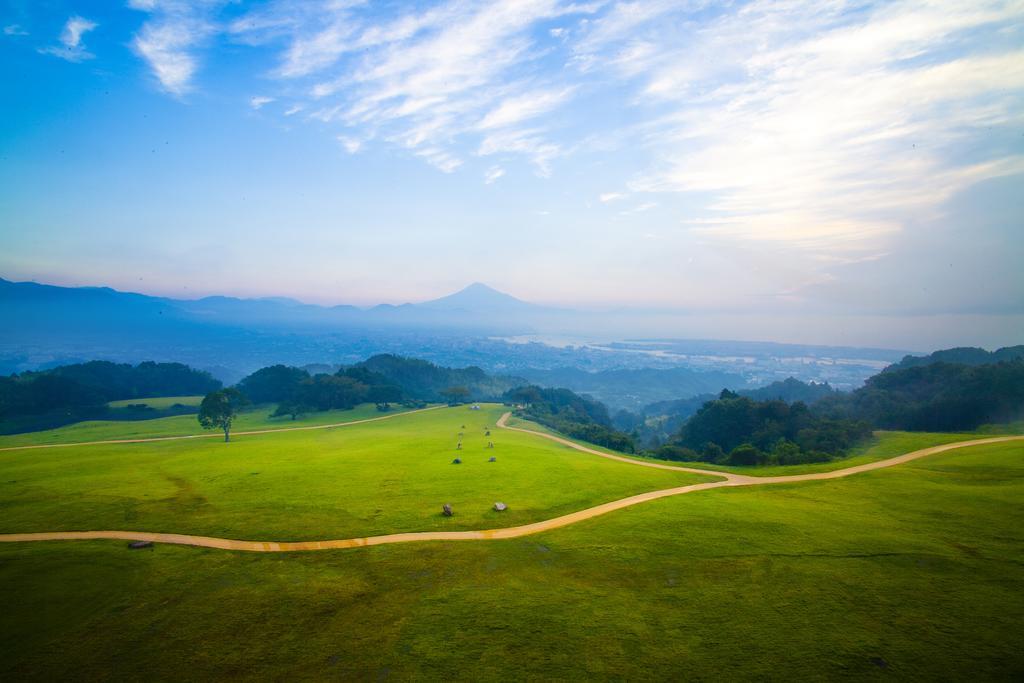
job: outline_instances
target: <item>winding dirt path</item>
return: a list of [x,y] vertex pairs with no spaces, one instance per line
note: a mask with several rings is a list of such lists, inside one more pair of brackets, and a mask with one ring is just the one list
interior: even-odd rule
[[[210,438],[220,438],[223,434],[220,430],[209,433],[133,439],[99,440],[95,441],[29,445],[6,447],[0,448],[0,452],[7,451],[54,448],[95,445],[114,444],[127,444]],[[416,413],[439,409],[446,406],[439,405],[376,417],[329,424],[242,431],[232,431],[231,436],[255,435],[272,433],[317,430],[327,429],[391,419]]]
[[764,485],[840,478],[863,472],[890,467],[934,454],[965,447],[1019,440],[1024,440],[1024,436],[993,437],[933,446],[891,458],[833,471],[789,476],[759,477],[652,463],[601,452],[554,435],[506,425],[510,413],[505,413],[496,424],[502,428],[527,433],[554,441],[583,452],[635,465],[689,472],[720,477],[720,480],[648,492],[610,502],[551,519],[521,526],[487,530],[443,532],[410,532],[358,538],[316,541],[282,542],[250,541],[191,535],[134,531],[94,531],[0,534],[0,542],[16,542],[107,539],[131,541],[143,541],[252,552],[286,552],[352,548],[405,542],[510,539],[556,529],[635,505],[662,498],[715,488]]

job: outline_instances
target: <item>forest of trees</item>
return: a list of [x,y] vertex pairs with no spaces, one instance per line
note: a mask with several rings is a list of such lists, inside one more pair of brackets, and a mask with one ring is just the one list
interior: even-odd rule
[[843,455],[849,448],[870,435],[872,427],[863,421],[827,418],[815,414],[801,401],[790,403],[777,399],[758,401],[723,389],[719,398],[705,403],[682,427],[676,438],[671,443],[657,449],[654,454],[658,457],[675,460],[696,460],[731,465],[796,464],[826,461]]
[[937,351],[924,356],[906,356],[899,362],[889,366],[882,372],[890,372],[907,368],[923,366],[941,362],[973,366],[994,364],[1024,358],[1024,344],[1010,347],[1004,347],[990,352],[984,349],[975,347],[958,347]]
[[814,406],[816,413],[833,418],[863,420],[880,429],[920,431],[953,431],[972,430],[984,424],[1008,422],[1024,418],[1024,357],[1015,360],[983,365],[971,365],[937,362],[887,370],[868,379],[864,386],[848,394],[839,394],[823,399]]
[[499,400],[503,393],[527,382],[517,378],[489,375],[479,367],[451,368],[436,365],[424,360],[407,358],[390,354],[381,354],[372,357],[352,367],[367,370],[383,377],[391,384],[401,387],[404,394],[411,399],[433,402],[449,401],[447,390],[454,387],[466,388],[465,400]]
[[601,403],[589,397],[579,395],[567,389],[546,388],[530,385],[509,390],[504,397],[506,401],[524,406],[520,411],[522,416],[575,438],[623,452],[634,452],[634,444],[631,435],[616,430],[613,426],[606,407]]
[[275,416],[290,415],[293,419],[304,413],[334,409],[350,409],[361,403],[372,402],[384,409],[392,402],[397,402],[403,399],[402,389],[382,376],[359,366],[345,368],[334,374],[322,374],[310,375],[306,370],[282,365],[275,365],[258,370],[242,380],[237,387],[248,400],[255,404],[276,403]]
[[[975,430],[983,425],[1006,423],[1024,419],[1024,347],[1014,347],[990,353],[980,349],[956,349],[941,351],[924,358],[909,357],[867,380],[864,386],[850,393],[836,392],[824,385],[801,388],[795,380],[741,395],[724,390],[717,400],[706,401],[694,412],[695,399],[686,399],[662,407],[691,412],[692,416],[669,415],[659,418],[660,425],[675,424],[677,431],[662,445],[655,446],[652,455],[671,460],[697,460],[733,464],[791,464],[841,458],[852,446],[866,438],[873,429],[946,432]],[[639,422],[635,433],[639,435],[653,431]],[[1014,359],[980,364],[974,361],[1008,357]],[[971,363],[949,363],[944,358],[970,359]],[[759,401],[755,397],[774,395],[782,398]],[[627,424],[628,416],[616,416],[617,424]],[[785,400],[805,395],[811,402]]]
[[23,373],[0,378],[0,432],[9,433],[49,428],[81,420],[105,417],[132,417],[128,414],[110,415],[106,404],[110,401],[151,397],[205,394],[221,387],[221,383],[208,374],[179,363],[144,362],[134,366],[103,361],[93,361],[85,363],[63,366],[49,370]]
[[333,409],[347,409],[364,402],[376,403],[382,407],[393,402],[420,404],[427,402],[457,402],[465,400],[496,400],[516,381],[510,378],[493,377],[476,367],[456,369],[438,366],[427,361],[385,354],[375,356],[354,365],[342,368],[335,374],[310,374],[304,369],[278,365],[258,370],[239,382],[238,387],[252,403],[278,403],[276,414],[296,416],[303,413]]
[[[625,452],[647,449],[648,454],[671,460],[699,460],[740,465],[806,463],[841,457],[874,429],[921,431],[968,431],[984,425],[1024,420],[1024,346],[989,352],[979,349],[952,349],[921,357],[909,357],[869,379],[864,386],[850,393],[837,392],[826,384],[806,384],[792,379],[740,393],[725,390],[718,396],[701,396],[648,406],[641,415],[620,411],[612,420],[604,403],[570,390],[535,386],[513,377],[493,376],[476,367],[449,369],[423,360],[383,354],[332,373],[311,374],[305,369],[279,365],[259,369],[238,383],[237,390],[250,403],[276,406],[274,415],[295,417],[307,412],[349,408],[370,401],[385,409],[395,401],[417,406],[425,403],[500,400],[521,405],[522,416],[576,438]],[[109,401],[164,396],[209,394],[222,386],[211,375],[178,363],[145,362],[135,365],[96,361],[0,378],[0,434],[45,429],[85,419],[143,419],[147,412],[107,408]]]

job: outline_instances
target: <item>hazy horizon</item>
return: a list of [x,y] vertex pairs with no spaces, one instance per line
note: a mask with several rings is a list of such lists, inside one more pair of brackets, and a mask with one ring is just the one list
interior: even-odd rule
[[960,8],[925,2],[741,3],[725,6],[668,2],[575,4],[546,1],[393,4],[143,0],[98,4],[70,0],[47,4],[0,1],[0,71],[5,81],[0,149],[0,277],[68,286],[101,286],[168,297],[287,297],[320,305],[399,303],[435,299],[478,281],[532,303],[588,310],[627,309],[650,316],[643,329],[686,337],[760,339],[928,350],[953,345],[999,346],[1020,342],[1024,328],[1024,199],[1018,189],[1024,179],[1024,9],[1016,2],[977,2]]

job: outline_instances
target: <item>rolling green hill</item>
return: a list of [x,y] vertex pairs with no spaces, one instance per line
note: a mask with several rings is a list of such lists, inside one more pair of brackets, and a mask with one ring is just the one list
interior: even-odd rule
[[[131,551],[117,541],[0,544],[0,676],[6,679],[153,679],[208,678],[489,680],[858,678],[1017,679],[1024,671],[1024,552],[1019,530],[1024,527],[1024,447],[1013,442],[952,451],[847,479],[713,490],[651,502],[543,534],[508,541],[419,543],[311,553],[258,554],[158,545],[153,550]],[[231,443],[180,441],[114,447],[89,446],[1,453],[5,529],[108,522],[230,530],[323,537],[352,528],[431,526],[439,518],[421,515],[420,499],[454,487],[466,493],[450,522],[471,526],[493,522],[472,512],[501,486],[511,502],[529,494],[536,511],[583,505],[600,491],[637,489],[685,475],[620,464],[555,446],[533,435],[495,433],[497,464],[514,463],[507,474],[488,479],[474,433],[500,412],[492,408],[477,415],[451,408],[346,428],[262,436]],[[448,464],[453,429],[465,423],[464,465]],[[884,435],[877,448],[899,451]]]
[[[700,475],[638,467],[597,458],[533,436],[504,430],[485,435],[505,409],[494,404],[476,412],[465,406],[432,410],[339,428],[290,431],[244,436],[241,423],[229,445],[216,438],[187,439],[131,444],[106,444],[0,452],[0,480],[4,483],[2,532],[91,529],[119,529],[172,532],[262,540],[309,540],[352,537],[406,531],[477,529],[534,522],[642,492],[714,479]],[[456,513],[450,518],[440,515],[443,503],[451,503]],[[508,504],[508,511],[497,513],[491,507],[498,501]],[[36,443],[46,443],[43,433],[38,433]],[[74,426],[57,432],[74,432]]]

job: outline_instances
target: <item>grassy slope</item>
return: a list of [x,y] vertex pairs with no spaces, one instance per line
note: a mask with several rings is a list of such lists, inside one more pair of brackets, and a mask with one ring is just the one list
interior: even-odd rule
[[[201,428],[195,415],[178,416],[131,422],[121,421],[87,421],[49,430],[0,437],[0,448],[15,446],[82,442],[98,440],[145,438],[199,434],[215,434]],[[233,430],[238,431],[269,429],[283,429],[292,427],[340,423],[406,412],[402,407],[394,406],[390,412],[382,413],[372,404],[363,404],[351,410],[335,410],[311,413],[293,421],[289,418],[269,418],[274,406],[260,406],[243,411],[234,422]]]
[[722,471],[753,476],[778,476],[833,471],[885,459],[931,446],[968,440],[979,439],[1001,434],[905,432],[891,431],[877,431],[870,442],[854,449],[848,457],[827,462],[796,465],[746,467],[697,462],[679,463],[689,467]]
[[801,678],[1018,679],[1024,674],[1024,507],[1024,450],[1020,444],[1001,444],[942,454],[886,470],[839,480],[749,489],[722,489],[658,501],[542,535],[502,542],[435,543],[319,553],[264,556],[175,547],[129,552],[121,542],[90,542],[0,546],[0,678],[55,679],[225,677],[469,680],[548,679],[788,679]]
[[[0,452],[0,532],[96,529],[129,529],[186,533],[258,540],[307,540],[354,537],[404,531],[478,529],[521,524],[545,519],[637,493],[712,479],[696,475],[641,468],[601,459],[528,435],[493,428],[503,408],[491,405],[482,411],[447,408],[342,428],[235,437],[230,445],[216,439],[164,441],[156,443],[101,445]],[[444,502],[452,503],[456,516],[447,519],[439,513]],[[462,452],[454,450],[462,425],[466,426]],[[495,501],[505,502],[510,508],[501,514],[490,509]],[[493,429],[491,437],[483,436],[487,424]]]
[[[1009,425],[1001,432],[998,425],[989,430],[973,433],[946,433],[877,431],[869,442],[853,450],[848,457],[828,462],[799,465],[775,466],[732,466],[701,462],[689,462],[671,461],[622,453],[592,444],[585,444],[594,450],[631,458],[639,461],[682,466],[700,469],[723,471],[752,476],[779,476],[832,471],[880,460],[931,446],[968,440],[1018,433]],[[542,425],[513,417],[508,420],[508,425],[548,434],[563,435]]]
[[204,397],[202,396],[176,396],[172,397],[161,397],[130,399],[111,401],[107,405],[112,408],[117,408],[142,404],[154,409],[161,409],[168,408],[176,404],[188,406],[199,406]]

